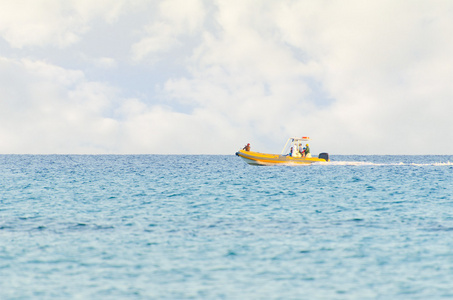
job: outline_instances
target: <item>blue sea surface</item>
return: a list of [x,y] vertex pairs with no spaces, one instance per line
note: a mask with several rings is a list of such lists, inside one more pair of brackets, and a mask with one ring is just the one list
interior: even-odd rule
[[0,155],[0,299],[453,299],[453,162],[453,156],[331,156],[332,162],[307,166],[249,166],[237,156],[173,155]]

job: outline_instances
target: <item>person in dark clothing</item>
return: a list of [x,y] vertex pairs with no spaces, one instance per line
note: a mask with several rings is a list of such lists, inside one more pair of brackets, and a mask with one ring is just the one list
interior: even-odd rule
[[310,151],[309,144],[306,144],[305,150],[304,153],[304,157],[311,157]]

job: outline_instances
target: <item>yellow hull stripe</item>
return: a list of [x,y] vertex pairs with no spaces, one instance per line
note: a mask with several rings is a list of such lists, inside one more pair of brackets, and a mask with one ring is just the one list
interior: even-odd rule
[[279,164],[286,163],[309,164],[315,162],[325,162],[325,159],[315,158],[296,158],[288,156],[279,155],[262,153],[242,150],[237,153],[242,158],[258,162],[267,163]]

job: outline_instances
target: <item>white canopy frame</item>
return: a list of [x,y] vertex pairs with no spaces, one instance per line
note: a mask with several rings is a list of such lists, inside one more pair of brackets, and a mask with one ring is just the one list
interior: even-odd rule
[[[289,149],[293,146],[291,145],[297,144],[301,142],[311,141],[309,137],[300,137],[302,138],[294,137],[289,137],[281,153],[283,155],[288,152],[289,152]],[[289,144],[289,148],[288,146]]]

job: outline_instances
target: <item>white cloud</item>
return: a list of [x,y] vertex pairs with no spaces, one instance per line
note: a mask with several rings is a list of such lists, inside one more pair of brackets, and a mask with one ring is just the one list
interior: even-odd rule
[[[151,108],[147,107],[145,110],[141,110],[137,113],[129,116],[122,123],[123,136],[127,142],[123,144],[121,149],[123,153],[146,153],[175,154],[220,153],[232,146],[226,142],[236,135],[229,127],[228,121],[220,116],[212,114],[212,112],[203,110],[197,111],[190,115],[176,112],[163,107],[157,107]],[[146,106],[138,103],[138,107],[145,108]],[[127,110],[131,109],[130,104],[127,104]],[[198,145],[196,149],[192,145]],[[220,132],[222,135],[218,136]]]
[[110,70],[114,69],[118,67],[118,63],[114,58],[108,57],[95,57],[97,58],[82,56],[82,59],[88,63],[98,68],[106,70]]
[[144,30],[144,36],[132,46],[132,53],[135,60],[140,60],[147,58],[154,62],[159,59],[159,55],[178,46],[182,46],[183,35],[187,35],[192,36],[200,30],[204,20],[205,14],[205,10],[201,0],[169,0],[165,1],[161,1],[158,10],[158,14],[156,18],[151,20]]
[[[445,2],[443,7],[423,4],[415,7],[410,3],[390,3],[369,5],[365,3],[357,3],[358,12],[354,13],[350,10],[341,11],[340,7],[332,6],[326,16],[336,26],[327,26],[320,32],[321,40],[314,38],[314,44],[326,44],[321,47],[323,55],[319,58],[325,75],[322,79],[325,86],[336,100],[335,104],[311,121],[316,122],[322,115],[329,130],[339,136],[343,133],[349,142],[337,147],[339,152],[347,153],[352,144],[358,153],[451,153],[453,149],[449,141],[453,136],[447,128],[451,128],[453,124],[450,118],[443,114],[441,110],[451,108],[453,92],[444,80],[453,77],[453,71],[440,67],[439,61],[448,65],[452,59],[453,43],[449,37],[453,30],[453,23],[445,18],[445,11],[451,11],[451,5]],[[422,143],[434,145],[428,148],[420,147]],[[430,93],[420,92],[428,88]]]
[[[222,131],[224,135],[231,135],[228,129],[228,121],[205,110],[200,110],[191,115],[175,112],[168,108],[160,106],[151,106],[138,99],[123,99],[118,97],[119,90],[103,83],[88,81],[83,72],[75,70],[68,70],[41,61],[19,60],[0,58],[0,71],[2,100],[0,104],[0,153],[170,153],[179,154],[196,152],[192,145],[204,143],[206,137],[215,135]],[[220,147],[228,146],[223,143],[217,145],[207,143],[197,151],[214,154]]]
[[90,27],[90,22],[99,18],[109,22],[114,22],[121,12],[125,2],[121,0],[102,0],[98,1],[82,0],[70,0],[66,1],[52,0],[36,0],[32,1],[18,0],[16,1],[3,1],[0,5],[0,34],[13,48],[21,48],[27,46],[50,46],[66,47],[79,41],[82,35],[88,31]]
[[[451,108],[452,90],[447,81],[453,79],[453,71],[440,65],[448,66],[452,59],[453,42],[449,37],[453,32],[451,4],[444,2],[439,6],[433,6],[428,3],[415,7],[409,2],[370,3],[357,1],[346,5],[342,2],[316,3],[304,1],[261,4],[244,1],[240,3],[221,2],[216,17],[221,32],[205,32],[204,39],[193,58],[191,69],[192,78],[170,79],[165,87],[175,100],[208,108],[213,112],[220,113],[246,130],[252,131],[255,136],[274,136],[308,134],[321,137],[323,149],[341,153],[451,153],[453,149],[449,141],[453,136],[448,128],[452,128],[453,122],[442,110]],[[425,142],[435,146],[428,150],[419,148],[422,135]],[[331,99],[330,105],[322,105],[322,97]]]
[[107,152],[111,149],[115,149],[117,122],[109,116],[109,108],[116,92],[110,87],[100,83],[87,82],[82,72],[67,70],[38,61],[23,60],[19,61],[10,59],[0,58],[0,65],[1,83],[2,99],[0,106],[0,148],[2,153],[92,153]]
[[[22,9],[25,2],[3,3],[0,11],[0,35],[11,47],[9,57],[0,59],[0,152],[66,153],[233,153],[245,142],[252,142],[253,150],[279,152],[287,136],[310,135],[314,139],[313,151],[362,154],[452,153],[453,3],[420,1],[36,1]],[[119,51],[107,51],[94,37],[101,32]],[[30,46],[58,46],[47,58]]]
[[177,38],[179,34],[174,32],[173,31],[173,27],[167,24],[163,23],[157,23],[148,27],[146,31],[149,36],[142,39],[138,42],[132,46],[132,50],[135,60],[141,60],[149,54],[157,53],[166,51],[180,44]]

